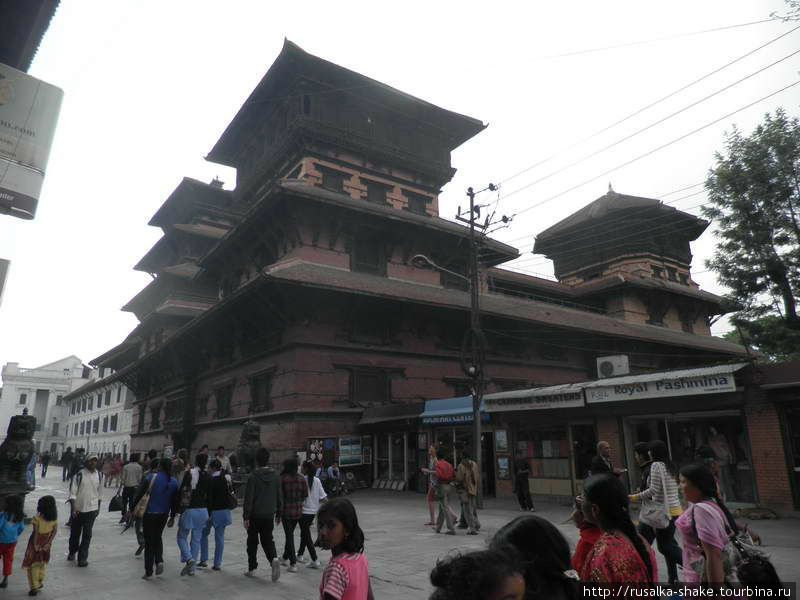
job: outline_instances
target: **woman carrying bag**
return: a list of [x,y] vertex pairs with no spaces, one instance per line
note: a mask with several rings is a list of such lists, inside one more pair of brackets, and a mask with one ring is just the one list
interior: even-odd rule
[[639,493],[630,496],[630,500],[634,502],[641,501],[638,532],[651,544],[655,538],[660,553],[664,556],[667,566],[670,585],[678,582],[677,565],[682,565],[682,551],[675,539],[675,521],[683,513],[678,494],[678,487],[675,474],[673,473],[666,444],[660,440],[654,440],[648,445],[651,462],[645,488]]

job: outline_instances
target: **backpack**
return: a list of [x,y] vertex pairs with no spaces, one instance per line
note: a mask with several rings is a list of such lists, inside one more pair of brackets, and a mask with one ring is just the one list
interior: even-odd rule
[[445,460],[438,460],[436,464],[435,474],[440,483],[446,484],[451,482],[455,477],[455,473],[453,467],[450,463]]

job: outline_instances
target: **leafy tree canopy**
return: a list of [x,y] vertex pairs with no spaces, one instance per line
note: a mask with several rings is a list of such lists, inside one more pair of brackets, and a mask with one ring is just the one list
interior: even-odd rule
[[786,328],[784,320],[777,316],[767,316],[750,321],[743,319],[733,319],[733,324],[737,325],[739,329],[735,329],[722,336],[728,341],[746,346],[763,355],[767,362],[777,362],[796,361],[800,360],[800,332]]

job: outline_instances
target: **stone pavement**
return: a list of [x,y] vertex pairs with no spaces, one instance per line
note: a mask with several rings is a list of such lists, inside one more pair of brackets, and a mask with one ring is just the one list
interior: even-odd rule
[[[223,571],[201,570],[193,577],[179,575],[180,566],[174,528],[165,530],[165,574],[150,581],[142,581],[143,561],[134,557],[136,543],[133,531],[120,536],[119,514],[106,512],[111,491],[105,488],[102,509],[95,525],[88,568],[78,568],[65,560],[68,531],[62,524],[55,542],[44,590],[40,596],[45,599],[101,599],[118,600],[145,597],[150,600],[224,597],[228,600],[262,598],[296,600],[317,600],[321,571],[302,568],[294,575],[283,570],[280,580],[272,584],[264,557],[260,556],[259,578],[253,579],[242,577],[247,565],[241,509],[234,511],[234,524],[226,529]],[[427,520],[425,497],[421,494],[362,489],[350,496],[356,507],[365,536],[373,589],[377,600],[426,599],[430,593],[428,575],[437,558],[453,550],[482,548],[493,532],[520,513],[515,501],[490,499],[480,515],[483,528],[479,536],[466,536],[461,529],[457,537],[438,535],[423,525]],[[752,522],[753,526],[762,536],[780,575],[786,582],[800,579],[800,519]],[[27,496],[26,512],[32,516],[39,496],[49,494],[56,496],[61,522],[65,522],[66,485],[60,482],[61,469],[53,468],[45,480],[37,479],[38,489]],[[7,598],[27,596],[27,578],[20,566],[29,535],[27,529],[20,538],[8,589],[0,592]],[[568,517],[569,507],[552,504],[537,503],[538,514],[557,524],[574,546],[577,539],[576,530],[571,524],[560,524]],[[278,551],[282,553],[284,534],[279,526],[274,534]],[[658,555],[660,572],[666,573],[662,557]],[[329,552],[320,552],[323,563],[330,557]],[[213,557],[212,534],[209,545]]]

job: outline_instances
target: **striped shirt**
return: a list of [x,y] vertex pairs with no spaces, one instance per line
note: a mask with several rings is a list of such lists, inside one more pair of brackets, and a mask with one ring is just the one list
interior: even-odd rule
[[368,562],[366,556],[362,553],[342,553],[332,558],[324,570],[320,586],[320,600],[324,600],[326,593],[337,600],[367,600],[369,588]]
[[675,517],[681,515],[683,511],[681,505],[678,493],[678,486],[674,476],[669,473],[664,462],[653,462],[650,468],[649,481],[649,487],[638,494],[634,495],[633,499],[658,505],[665,505],[664,498],[666,492],[667,504],[669,508],[670,517]]

